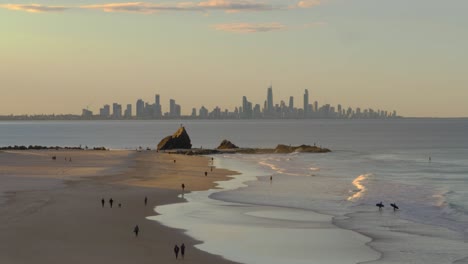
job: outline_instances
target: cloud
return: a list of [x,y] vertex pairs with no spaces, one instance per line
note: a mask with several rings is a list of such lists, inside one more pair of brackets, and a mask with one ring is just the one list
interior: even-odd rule
[[32,13],[51,12],[60,12],[69,9],[68,7],[60,6],[48,6],[37,4],[0,4],[0,8],[2,8],[12,10],[23,11]]
[[143,13],[148,14],[163,11],[198,11],[203,12],[219,10],[231,13],[233,12],[252,11],[267,11],[275,9],[272,5],[251,1],[253,0],[207,0],[209,1],[197,2],[182,2],[171,4],[160,4],[144,2],[111,3],[105,4],[88,5],[80,7],[86,9],[97,9],[106,12],[124,12]]
[[325,22],[314,22],[312,23],[305,24],[304,23],[303,28],[313,28],[318,27],[325,26],[328,24]]
[[213,26],[217,30],[229,32],[242,33],[250,33],[265,32],[276,31],[286,29],[286,26],[279,23],[266,23],[262,24],[242,23],[230,23],[226,24],[220,24]]
[[320,5],[323,2],[320,0],[302,0],[297,3],[297,7],[302,8],[309,8]]

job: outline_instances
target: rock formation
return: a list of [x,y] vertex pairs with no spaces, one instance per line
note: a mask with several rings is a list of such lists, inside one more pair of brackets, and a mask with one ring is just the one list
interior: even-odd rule
[[330,152],[330,150],[325,148],[321,148],[316,146],[305,145],[295,146],[289,146],[280,144],[275,148],[274,153],[290,153],[294,152],[311,153],[323,153]]
[[228,140],[223,140],[219,146],[218,145],[217,149],[235,149],[240,148]]
[[192,146],[190,138],[184,127],[180,127],[173,135],[165,137],[165,138],[161,140],[157,146],[157,150],[161,150],[182,149],[191,149]]

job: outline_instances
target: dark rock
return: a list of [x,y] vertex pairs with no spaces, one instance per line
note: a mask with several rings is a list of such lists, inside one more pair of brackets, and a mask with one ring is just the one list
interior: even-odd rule
[[330,152],[330,150],[325,148],[321,148],[316,146],[305,145],[295,146],[289,146],[280,144],[275,148],[274,152],[277,153],[290,153],[294,152],[309,153],[323,153]]
[[180,127],[172,136],[168,136],[161,140],[157,146],[157,150],[161,150],[180,149],[191,149],[192,146],[190,138],[184,127]]
[[218,145],[217,149],[235,149],[240,148],[228,140],[223,140],[219,146]]

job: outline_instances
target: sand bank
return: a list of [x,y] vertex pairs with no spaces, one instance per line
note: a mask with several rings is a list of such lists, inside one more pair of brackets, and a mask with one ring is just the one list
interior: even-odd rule
[[[176,157],[177,162],[173,163],[174,156],[152,152],[112,151],[26,151],[22,152],[0,152],[0,194],[4,199],[0,207],[0,263],[18,264],[29,263],[168,263],[175,261],[172,250],[175,244],[185,243],[187,250],[185,262],[192,263],[232,263],[218,256],[210,255],[193,247],[197,242],[176,230],[165,227],[153,221],[144,218],[154,214],[153,207],[159,205],[184,201],[178,197],[181,182],[185,183],[188,190],[198,190],[212,186],[212,178],[223,179],[228,171],[215,169],[215,173],[205,177],[204,173],[209,167],[209,159],[201,157]],[[136,239],[132,231],[137,223],[140,228],[140,235]],[[114,208],[110,209],[107,200],[112,197],[114,201]],[[106,206],[102,209],[100,201],[102,197],[106,199]],[[148,196],[148,205],[144,205],[144,196]],[[167,175],[176,175],[176,180]],[[118,208],[120,202],[122,207]]]

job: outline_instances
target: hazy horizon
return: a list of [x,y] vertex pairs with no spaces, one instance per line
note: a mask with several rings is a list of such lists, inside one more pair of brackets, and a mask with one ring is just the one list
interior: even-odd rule
[[468,63],[466,27],[468,23],[464,10],[468,10],[468,2],[460,0],[447,2],[431,0],[402,1],[340,0],[228,0],[119,2],[96,0],[84,0],[78,4],[69,0],[37,0],[33,2],[0,0],[0,29],[3,33],[0,43],[0,84],[1,90],[0,115],[19,114],[81,114],[82,109],[88,107],[96,113],[105,104],[135,104],[137,99],[153,102],[155,94],[160,94],[163,111],[167,111],[170,98],[175,99],[182,107],[183,115],[190,114],[192,107],[199,108],[203,105],[210,110],[217,106],[231,110],[242,104],[242,96],[247,96],[249,101],[263,105],[269,84],[273,85],[275,104],[294,96],[295,106],[302,107],[302,95],[305,89],[309,90],[310,102],[318,101],[320,105],[326,104],[397,111],[399,115],[407,117],[468,117],[468,78],[465,73]]

